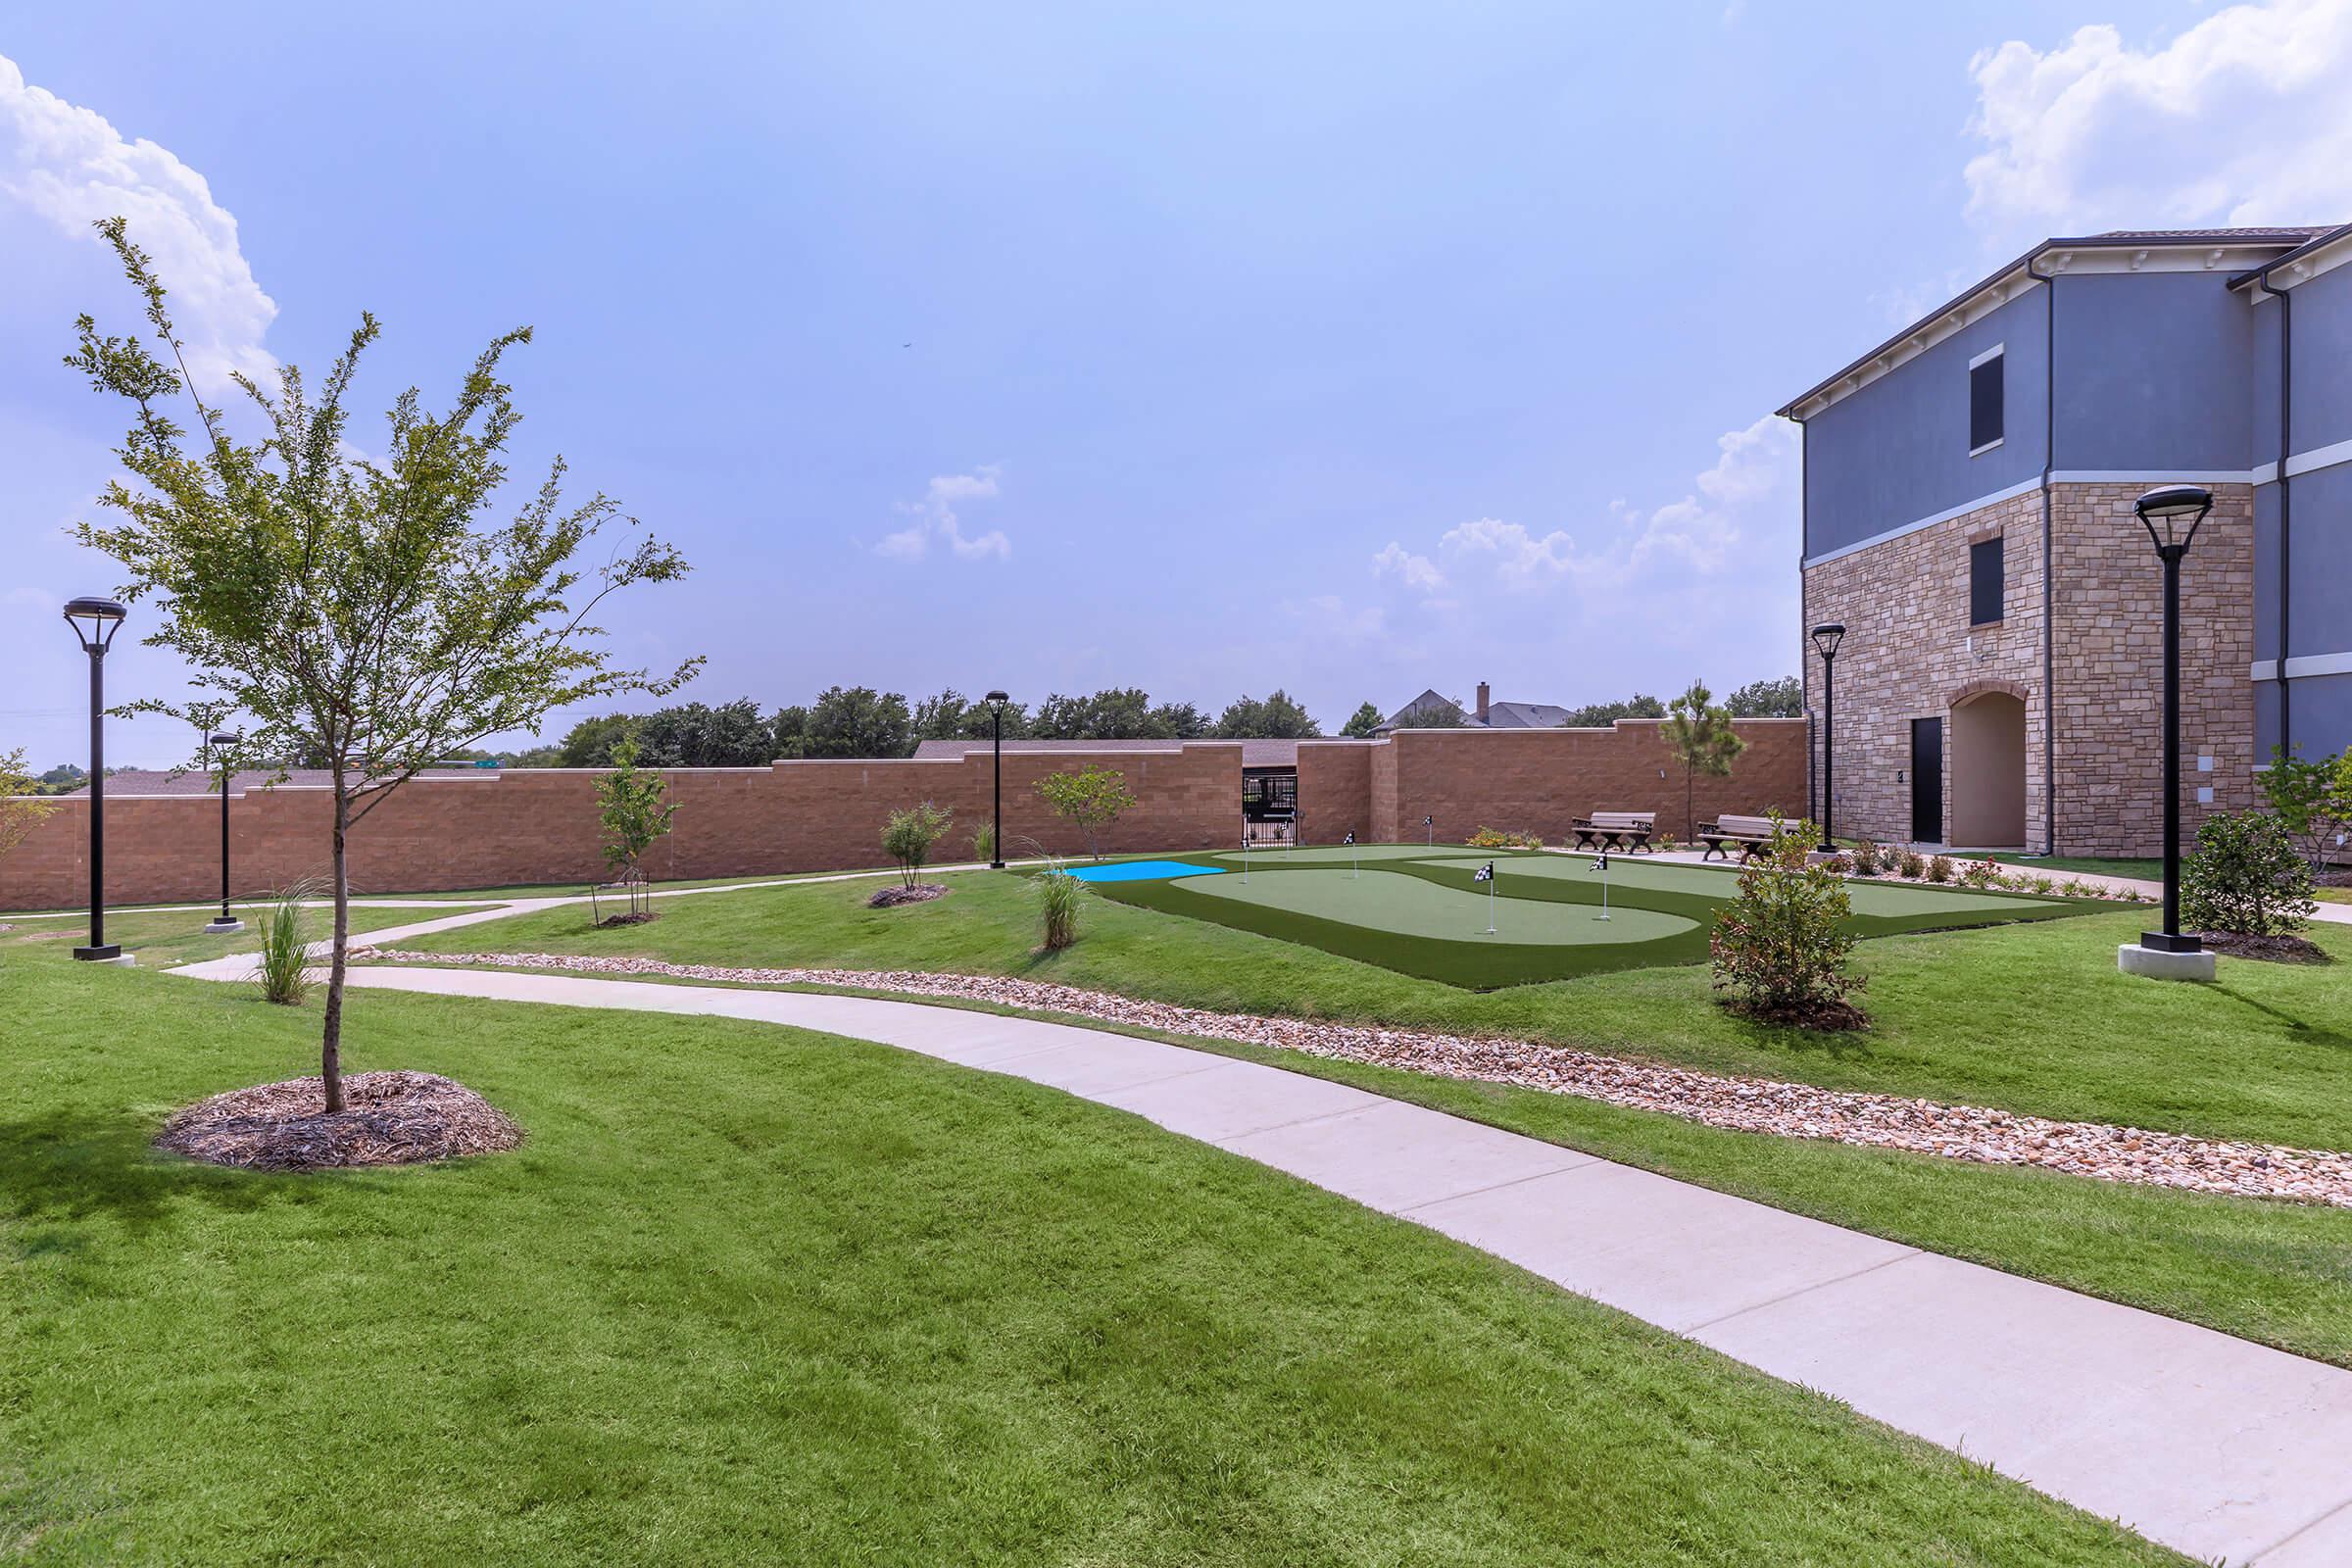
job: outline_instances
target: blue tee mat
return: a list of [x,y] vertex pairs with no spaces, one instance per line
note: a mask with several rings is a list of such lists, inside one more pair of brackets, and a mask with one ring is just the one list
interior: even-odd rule
[[1092,883],[1107,883],[1159,880],[1183,876],[1217,874],[1225,868],[1167,860],[1140,860],[1070,868],[1068,874],[1079,880]]

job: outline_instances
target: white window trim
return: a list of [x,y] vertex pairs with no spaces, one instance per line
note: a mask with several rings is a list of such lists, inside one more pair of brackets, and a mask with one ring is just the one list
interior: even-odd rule
[[1987,454],[2002,446],[2005,440],[2005,436],[1995,438],[1991,441],[1972,449],[1968,455],[1973,459]]
[[2005,352],[2005,341],[1979,354],[1969,361],[1968,369],[1972,371],[1994,359],[2002,357]]

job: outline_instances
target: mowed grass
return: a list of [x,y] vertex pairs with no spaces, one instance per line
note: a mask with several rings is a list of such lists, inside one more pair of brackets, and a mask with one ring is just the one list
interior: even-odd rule
[[0,1408],[0,1549],[23,1562],[1368,1563],[2177,1562],[2139,1539],[1412,1226],[1063,1094],[870,1046],[747,1023],[355,992],[346,1048],[352,1066],[452,1072],[514,1115],[529,1134],[520,1152],[435,1168],[288,1177],[223,1171],[157,1157],[146,1143],[171,1106],[313,1065],[317,1011],[270,1008],[244,990],[38,955],[0,967],[10,1105],[0,1126],[6,1402]]
[[[243,933],[208,934],[202,929],[218,906],[206,911],[167,910],[109,911],[105,921],[105,939],[133,956],[139,968],[162,968],[258,950],[264,908],[234,908],[247,925]],[[0,914],[0,956],[1,967],[20,954],[70,957],[72,950],[88,942],[87,917],[44,918]],[[350,911],[351,928],[355,935],[436,917],[441,910],[376,908],[356,905]],[[310,940],[323,940],[331,934],[331,910],[311,908],[302,914],[303,929]],[[459,914],[476,906],[454,902],[446,912]]]
[[[2114,947],[2136,931],[2144,910],[2042,924],[1881,939],[1857,947],[1878,1027],[1863,1037],[1827,1037],[1754,1027],[1711,1004],[1703,968],[1651,970],[1479,995],[1215,925],[1097,900],[1088,904],[1080,943],[1056,956],[1034,953],[1033,909],[1017,877],[951,875],[955,894],[930,904],[875,912],[855,887],[803,887],[677,901],[652,925],[599,932],[563,909],[416,940],[418,949],[642,954],[729,966],[829,965],[1013,974],[1209,1007],[1375,1020],[1536,1038],[1732,1071],[1996,1104],[2044,1113],[2333,1148],[2352,1147],[2352,1054],[2345,965],[2306,968],[2228,961],[2215,989],[2136,983],[2114,973]],[[2352,1211],[2192,1195],[1823,1143],[1740,1134],[1550,1094],[1202,1042],[1216,1050],[1348,1082],[1906,1243],[2135,1305],[2352,1366]],[[2317,940],[2352,959],[2352,932],[2318,927]]]

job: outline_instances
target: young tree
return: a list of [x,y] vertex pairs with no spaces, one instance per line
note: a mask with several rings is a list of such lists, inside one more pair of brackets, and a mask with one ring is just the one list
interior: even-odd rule
[[1370,738],[1385,721],[1385,715],[1372,702],[1366,701],[1353,712],[1343,727],[1342,735],[1351,738]]
[[1778,678],[1753,681],[1734,691],[1724,704],[1727,710],[1734,717],[1793,717],[1802,715],[1802,689],[1799,677],[1792,675]]
[[35,797],[38,792],[36,780],[29,774],[23,750],[0,753],[0,858],[14,850],[55,808]]
[[953,814],[928,800],[916,806],[893,811],[887,819],[881,837],[883,850],[900,864],[903,884],[908,891],[913,889],[935,844],[950,829]]
[[1857,1027],[1867,1021],[1847,998],[1864,986],[1864,977],[1846,973],[1844,965],[1855,939],[1848,927],[1850,898],[1842,877],[1811,857],[1821,835],[1811,822],[1785,823],[1775,816],[1770,843],[1747,861],[1740,874],[1737,897],[1719,912],[1709,940],[1713,986],[1734,993],[1741,1007],[1764,1019],[1819,1027]]
[[635,738],[624,738],[614,752],[612,766],[596,781],[604,838],[603,856],[615,880],[631,884],[630,906],[632,914],[645,914],[651,882],[644,869],[644,857],[656,842],[668,834],[676,806],[666,800],[666,784],[658,771],[638,766],[639,749]]
[[1080,770],[1053,772],[1038,781],[1037,790],[1054,811],[1079,828],[1085,835],[1092,858],[1101,859],[1099,836],[1137,801],[1119,771],[1092,764]]
[[1686,839],[1695,838],[1694,788],[1697,775],[1728,776],[1736,760],[1745,749],[1746,741],[1736,732],[1730,712],[1713,702],[1712,695],[1703,682],[1694,680],[1687,691],[1672,702],[1661,734],[1668,750],[1686,773]]
[[2341,847],[2347,832],[2352,832],[2352,751],[2312,761],[2274,746],[2271,767],[2261,774],[2261,783],[2273,810],[2315,873],[2324,868],[2328,855]]
[[[504,353],[530,338],[528,327],[501,334],[474,360],[446,414],[429,413],[414,388],[399,395],[369,454],[348,436],[347,393],[361,358],[381,330],[368,314],[315,392],[295,367],[278,371],[274,392],[238,377],[267,430],[260,443],[238,441],[186,373],[162,282],[119,217],[96,225],[120,257],[168,366],[137,336],[102,336],[86,315],[68,364],[133,410],[119,461],[137,485],[111,482],[99,504],[123,518],[114,526],[76,525],[79,541],[114,558],[129,576],[122,597],[154,605],[157,627],[144,641],[178,653],[203,698],[244,712],[255,752],[317,760],[329,769],[333,937],[320,1052],[325,1109],[343,1110],[340,1051],[350,933],[348,853],[350,832],[424,765],[491,734],[535,727],[553,709],[634,691],[667,693],[690,676],[699,660],[661,677],[612,665],[588,618],[616,590],[679,577],[687,565],[673,549],[648,536],[622,539],[601,564],[583,569],[574,558],[608,529],[634,534],[638,525],[603,495],[566,509],[562,459],[509,521],[484,518],[506,480],[505,452],[519,416],[497,372]],[[165,406],[185,394],[203,430],[190,451]],[[190,706],[145,701],[133,707],[187,717]]]

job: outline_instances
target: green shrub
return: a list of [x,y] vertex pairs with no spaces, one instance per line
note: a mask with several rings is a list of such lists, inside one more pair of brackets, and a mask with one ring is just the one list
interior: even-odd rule
[[972,833],[970,840],[974,858],[983,861],[993,862],[996,858],[996,829],[993,822],[983,824]]
[[918,805],[893,811],[887,819],[881,835],[882,848],[900,866],[903,885],[909,889],[914,887],[933,847],[951,825],[953,813],[926,800]]
[[1049,951],[1061,951],[1077,941],[1080,909],[1085,894],[1085,884],[1059,864],[1053,864],[1035,878],[1039,894],[1043,947]]
[[1981,889],[1991,886],[2002,874],[1999,864],[1988,859],[1980,859],[1970,863],[1961,870],[1961,880],[1970,886]]
[[2210,815],[2198,829],[2195,852],[2184,861],[2181,876],[2181,909],[2184,923],[2197,929],[2254,936],[2277,936],[2301,932],[2316,907],[2313,873],[2287,825],[2273,813],[2250,811]]
[[1713,987],[1732,992],[1740,1007],[1755,1016],[1813,1027],[1853,1028],[1868,1021],[1847,999],[1865,981],[1843,969],[1854,939],[1844,923],[1852,911],[1844,881],[1810,857],[1821,836],[1809,821],[1787,824],[1774,817],[1774,838],[1741,868],[1737,896],[1718,915],[1709,940]]
[[1878,844],[1865,840],[1860,842],[1852,853],[1851,861],[1852,874],[1863,877],[1876,877],[1881,869],[1881,851]]
[[1938,854],[1929,860],[1926,870],[1926,879],[1932,883],[1942,884],[1951,882],[1955,875],[1955,864],[1948,856]]
[[1895,869],[1902,877],[1918,880],[1926,874],[1927,860],[1916,852],[1908,849],[1897,851]]
[[257,962],[256,981],[266,1001],[282,1005],[300,1005],[318,980],[318,972],[310,963],[308,949],[311,939],[306,903],[321,897],[323,889],[316,879],[304,878],[277,893],[258,923],[262,945]]

